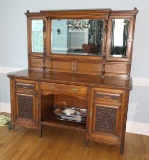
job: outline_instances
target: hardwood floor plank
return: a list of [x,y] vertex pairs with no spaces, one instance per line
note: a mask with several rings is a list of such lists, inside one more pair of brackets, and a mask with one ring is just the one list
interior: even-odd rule
[[43,135],[40,139],[38,136],[38,131],[36,130],[29,129],[18,127],[15,132],[8,130],[8,126],[3,126],[5,127],[0,127],[0,160],[101,160],[141,160],[149,160],[149,136],[138,135],[129,133],[126,133],[126,137],[124,154],[120,155],[118,146],[109,145],[98,143],[93,141],[89,141],[88,147],[85,146],[85,137],[84,133],[75,131],[52,127],[47,127],[47,126],[43,128]]

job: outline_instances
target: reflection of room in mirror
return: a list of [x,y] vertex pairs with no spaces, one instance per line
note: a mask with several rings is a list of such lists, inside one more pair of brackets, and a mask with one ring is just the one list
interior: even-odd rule
[[[103,38],[103,32],[104,20],[94,19],[91,20],[87,19],[60,19],[62,20],[53,19],[52,22],[52,36],[51,34],[52,46],[51,51],[52,53],[67,54],[87,55],[101,55],[102,42]],[[58,28],[61,32],[62,33],[58,35],[57,33],[57,30]]]
[[129,19],[112,19],[112,32],[111,47],[111,55],[114,57],[126,57],[127,45],[128,36],[129,28]]
[[81,19],[76,20],[71,19],[67,20],[67,26],[69,30],[69,32],[83,32],[87,31],[84,29],[89,28],[90,28],[90,24],[89,19],[83,19],[79,20]]

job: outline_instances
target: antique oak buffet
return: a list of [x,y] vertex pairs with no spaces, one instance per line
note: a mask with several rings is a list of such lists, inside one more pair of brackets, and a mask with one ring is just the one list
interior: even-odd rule
[[[14,129],[16,125],[31,128],[38,129],[40,137],[42,134],[42,128],[44,125],[78,130],[85,132],[85,143],[87,146],[89,140],[120,146],[120,153],[123,153],[124,145],[129,93],[132,88],[132,83],[130,75],[133,43],[134,37],[135,19],[138,12],[136,8],[134,10],[112,11],[111,9],[91,10],[42,11],[34,13],[29,12],[25,13],[27,17],[28,39],[28,70],[7,74],[10,79],[11,101],[12,123]],[[64,108],[70,108],[72,107],[83,109],[87,111],[85,122],[64,120],[58,118],[54,113],[55,109]]]

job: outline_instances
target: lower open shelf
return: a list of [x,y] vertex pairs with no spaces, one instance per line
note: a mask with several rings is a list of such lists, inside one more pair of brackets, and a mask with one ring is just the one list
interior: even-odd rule
[[40,123],[42,125],[53,126],[63,128],[75,129],[76,130],[85,131],[86,129],[86,122],[80,122],[70,121],[59,119],[57,115],[55,115],[52,111],[42,119]]

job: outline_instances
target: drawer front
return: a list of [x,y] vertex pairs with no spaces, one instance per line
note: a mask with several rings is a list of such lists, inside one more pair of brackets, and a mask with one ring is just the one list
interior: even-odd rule
[[36,83],[38,83],[34,81],[20,80],[15,80],[15,90],[17,91],[21,91],[21,90],[25,91],[26,90],[31,91],[35,91],[36,89]]
[[88,88],[83,86],[68,85],[62,84],[50,83],[42,82],[41,85],[41,89],[44,90],[59,92],[65,93],[76,94],[87,95]]
[[98,88],[94,88],[92,91],[94,100],[96,100],[102,102],[110,102],[117,103],[121,103],[122,99],[122,93],[124,92],[123,90],[113,89],[106,89]]

